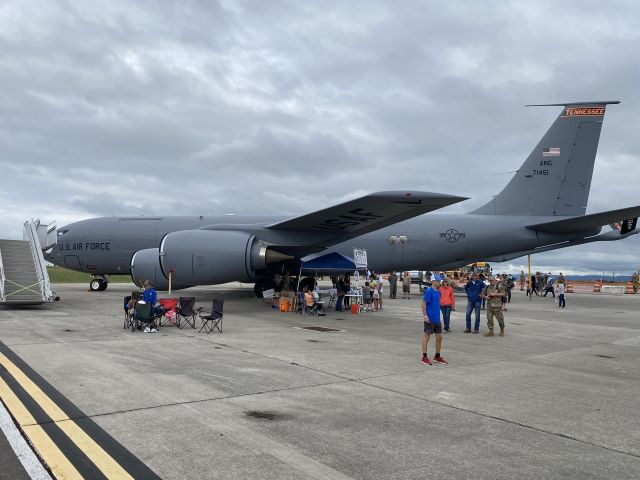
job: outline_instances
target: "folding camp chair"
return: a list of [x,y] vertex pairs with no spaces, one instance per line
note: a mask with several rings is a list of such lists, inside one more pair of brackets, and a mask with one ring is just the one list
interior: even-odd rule
[[305,303],[304,295],[302,292],[298,292],[296,296],[296,312],[300,314],[303,314],[303,310]]
[[124,298],[124,302],[123,306],[124,310],[124,321],[123,328],[126,329],[131,327],[131,324],[133,320],[133,309],[130,308],[129,303],[133,297],[129,296],[125,296]]
[[[204,329],[206,333],[210,333],[214,330],[218,330],[219,333],[222,333],[222,329],[223,311],[224,300],[220,299],[213,299],[212,304],[212,309],[211,314],[207,315],[200,315],[202,322],[202,326],[199,331],[200,333]],[[198,309],[199,313],[202,309]]]
[[143,326],[151,329],[158,328],[157,320],[159,317],[159,315],[153,315],[152,305],[145,303],[136,303],[135,307],[135,311],[131,325],[132,332],[138,329],[142,329]]
[[163,310],[163,314],[159,318],[159,325],[162,326],[168,324],[178,326],[177,308],[178,300],[176,299],[161,299],[157,302],[159,302]]
[[194,309],[195,303],[195,297],[180,297],[178,306],[176,311],[177,313],[177,326],[181,328],[185,323],[195,329],[196,316],[198,312]]
[[298,312],[305,316],[311,314],[318,315],[318,311],[319,305],[315,300],[312,306],[308,306],[304,297],[304,293],[300,292],[298,295],[299,308]]
[[330,309],[334,307],[336,302],[337,296],[337,289],[333,289],[333,288],[329,290],[329,301],[328,308]]

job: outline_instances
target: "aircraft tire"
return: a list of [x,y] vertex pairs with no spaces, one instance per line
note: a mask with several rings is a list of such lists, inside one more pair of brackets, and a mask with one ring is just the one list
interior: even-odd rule
[[275,282],[271,279],[264,278],[266,279],[257,280],[254,285],[254,293],[257,298],[263,298],[263,291],[269,289],[276,288]]
[[102,278],[95,278],[90,281],[89,287],[92,292],[102,291],[106,290],[108,284],[106,280]]

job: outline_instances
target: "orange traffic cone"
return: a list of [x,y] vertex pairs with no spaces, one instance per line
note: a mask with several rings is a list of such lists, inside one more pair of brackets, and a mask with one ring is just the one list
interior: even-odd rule
[[596,280],[594,281],[593,292],[601,292],[602,284],[602,280]]
[[627,282],[626,285],[626,289],[625,293],[628,294],[634,294],[633,282]]

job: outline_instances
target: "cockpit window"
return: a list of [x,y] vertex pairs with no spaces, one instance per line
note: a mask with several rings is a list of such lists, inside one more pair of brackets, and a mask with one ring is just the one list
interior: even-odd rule
[[57,232],[57,236],[60,237],[69,231],[67,230],[58,230]]

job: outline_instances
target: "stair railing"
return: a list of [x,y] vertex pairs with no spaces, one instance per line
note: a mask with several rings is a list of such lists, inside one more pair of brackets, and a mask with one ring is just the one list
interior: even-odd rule
[[3,264],[2,259],[2,255],[0,251],[0,303],[3,303],[5,300],[4,285],[5,287],[5,277]]
[[44,301],[53,301],[54,295],[51,290],[49,278],[46,266],[46,262],[43,255],[37,232],[39,221],[32,221],[26,221],[24,225],[23,236],[24,240],[28,241],[30,246],[36,269]]

